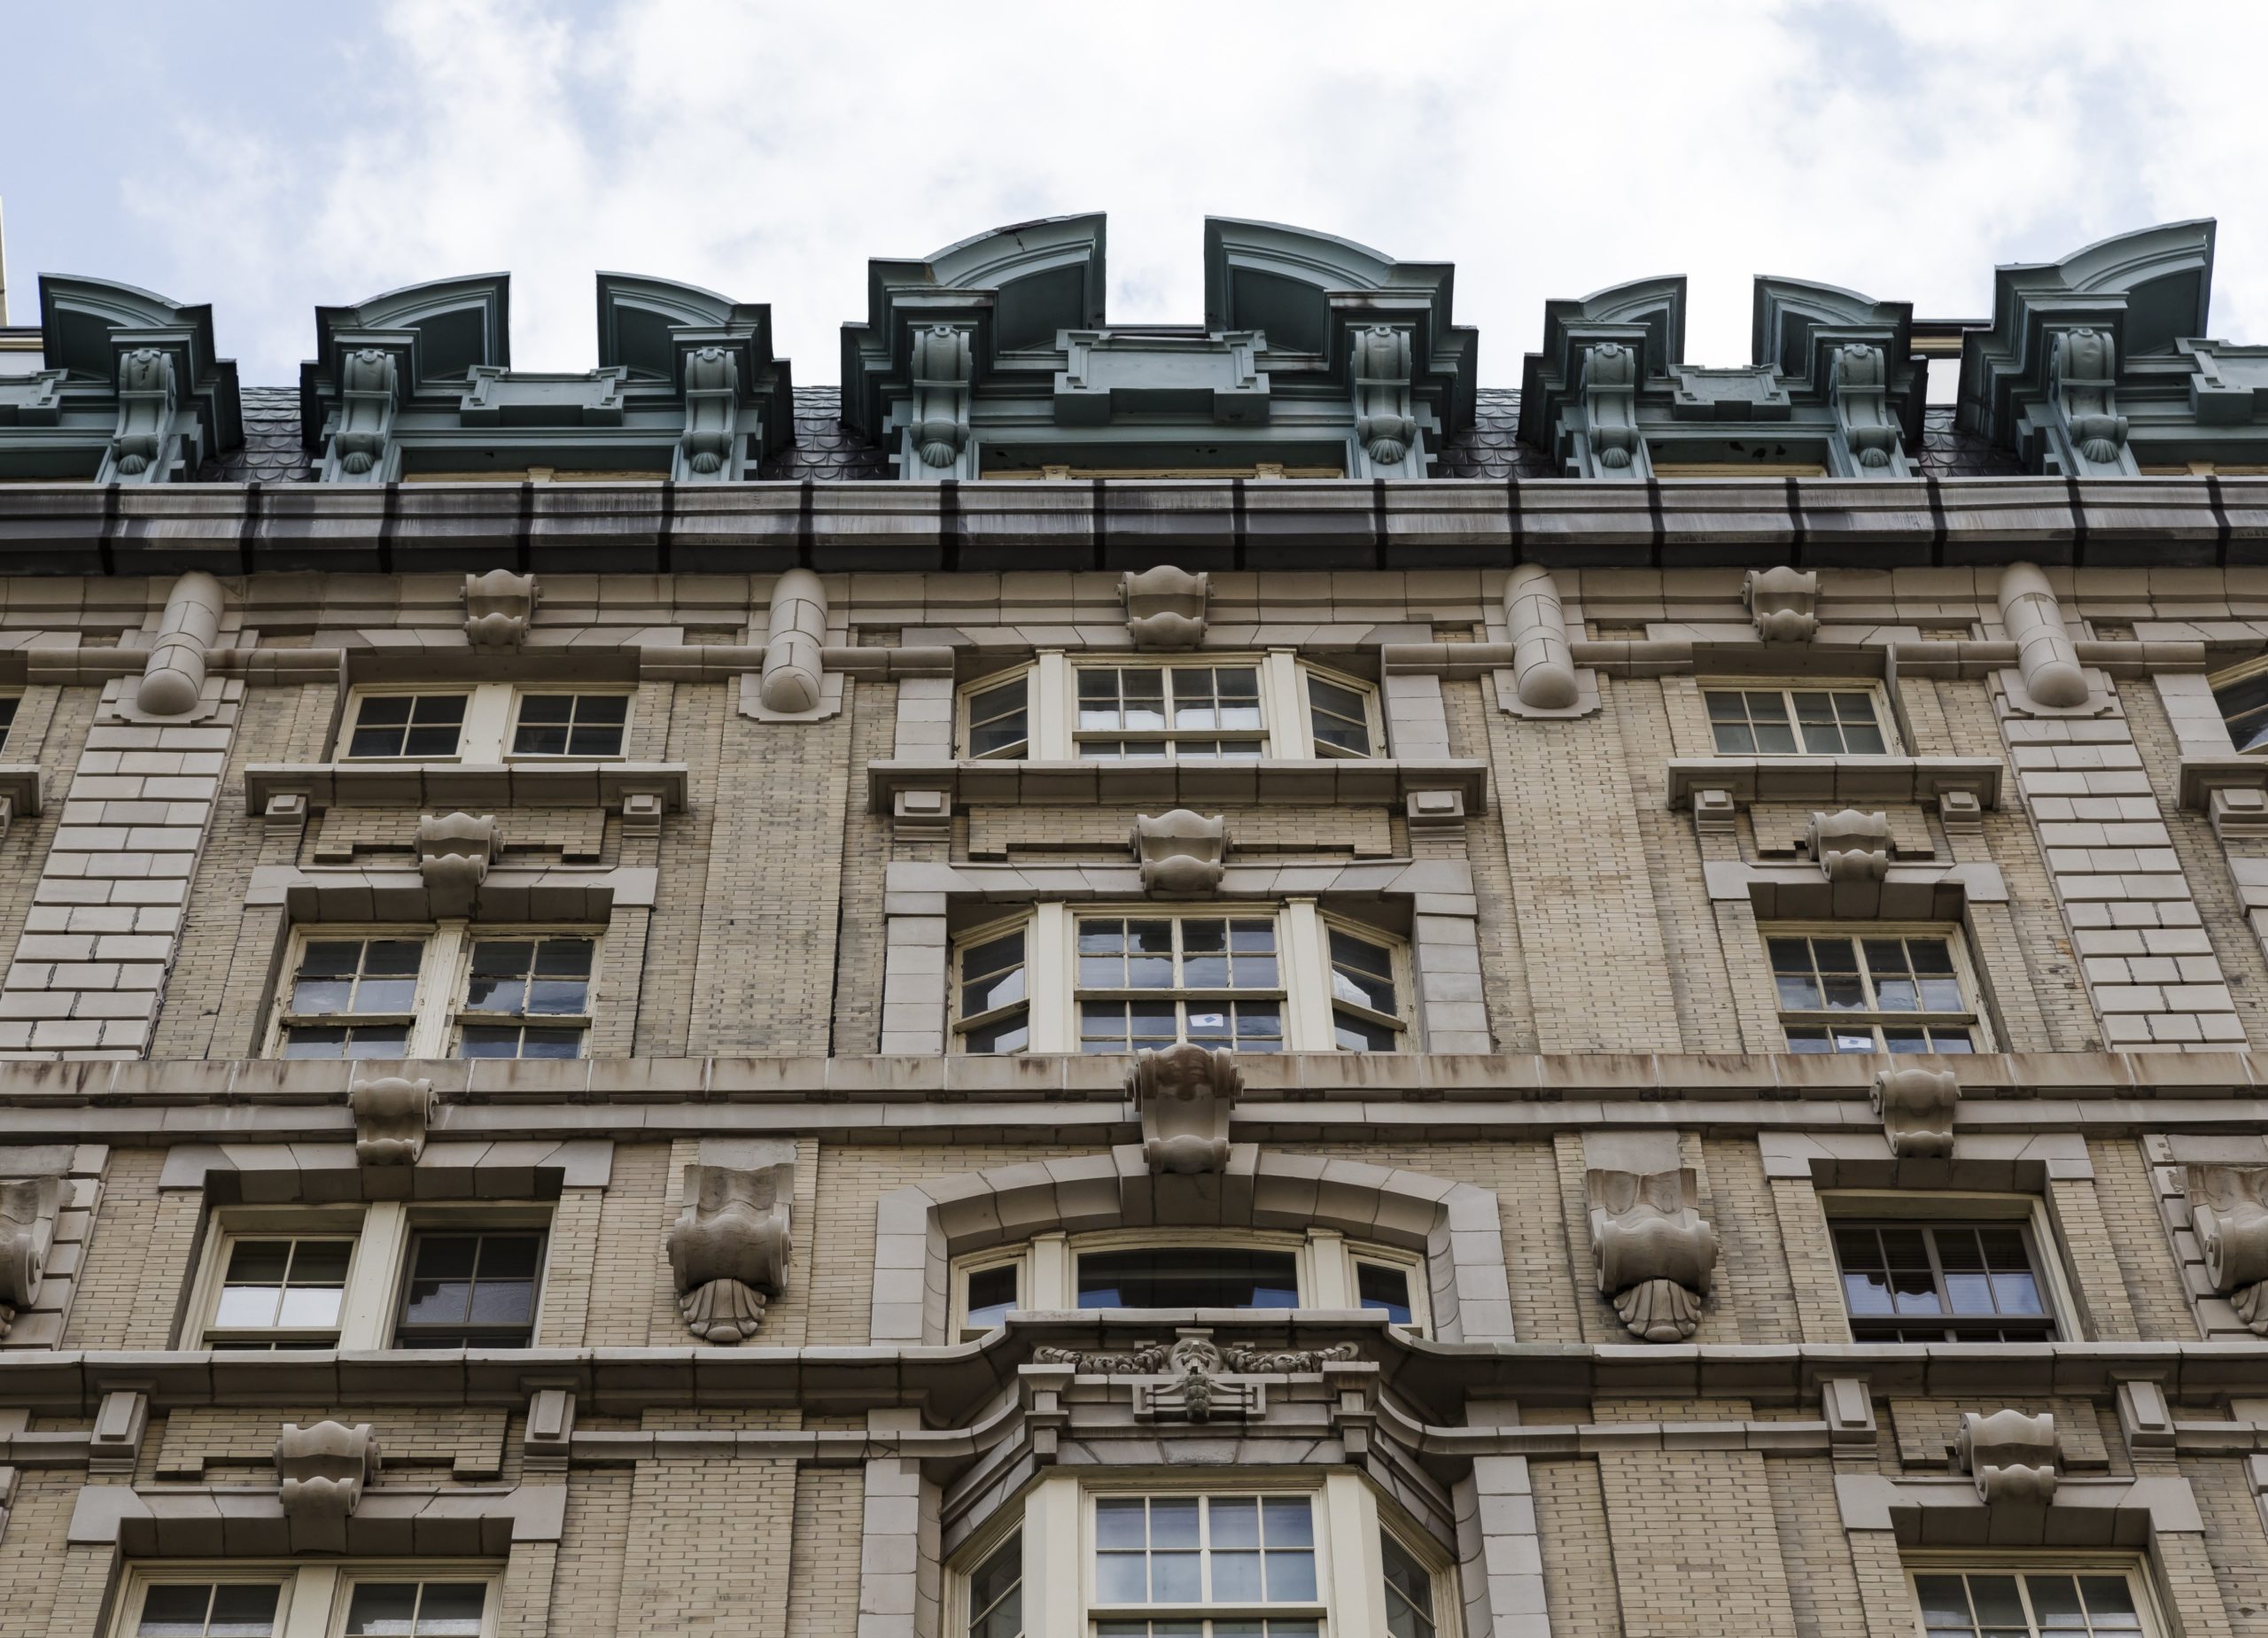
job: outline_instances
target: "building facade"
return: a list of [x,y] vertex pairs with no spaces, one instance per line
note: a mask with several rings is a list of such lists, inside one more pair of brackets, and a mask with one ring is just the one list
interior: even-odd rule
[[1991,317],[1957,323],[1823,284],[1759,279],[1750,363],[1688,364],[1682,279],[1550,303],[1517,392],[1486,387],[1449,268],[1269,223],[1208,221],[1200,322],[1114,329],[1104,311],[1104,221],[1076,216],[873,264],[833,388],[796,387],[764,307],[655,279],[600,275],[594,369],[517,367],[504,277],[451,278],[321,310],[297,389],[240,386],[205,309],[91,278],[39,281],[39,321],[0,339],[0,1631],[120,1638],[750,1634],[793,1638],[2268,1638],[2268,350],[2209,339],[2213,225],[2171,224],[1998,275]]

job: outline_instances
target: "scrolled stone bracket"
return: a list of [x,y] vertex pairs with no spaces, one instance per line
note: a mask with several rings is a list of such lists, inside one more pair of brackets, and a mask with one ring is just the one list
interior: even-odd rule
[[664,1242],[675,1284],[679,1309],[690,1332],[706,1342],[735,1345],[756,1335],[770,1301],[786,1291],[790,1243],[789,1204],[793,1189],[793,1166],[784,1163],[749,1169],[694,1162],[684,1169],[684,1207]]
[[1697,1329],[1702,1303],[1711,1293],[1719,1249],[1713,1226],[1701,1217],[1696,1207],[1697,1184],[1691,1168],[1641,1175],[1628,1171],[1593,1168],[1586,1176],[1593,1255],[1599,1290],[1611,1300],[1627,1329],[1650,1343],[1689,1340]]
[[501,849],[501,828],[493,815],[474,815],[460,811],[421,817],[414,835],[420,877],[431,898],[436,917],[467,916],[477,904],[479,889]]
[[1149,650],[1192,649],[1200,646],[1205,636],[1209,600],[1209,575],[1201,572],[1193,574],[1169,565],[1159,565],[1139,572],[1129,572],[1122,578],[1120,591],[1129,637],[1137,648]]
[[1816,609],[1820,578],[1815,571],[1802,571],[1784,565],[1748,572],[1744,584],[1744,599],[1760,640],[1767,643],[1808,642],[1815,637],[1819,625]]
[[1845,809],[1835,812],[1814,811],[1806,824],[1806,849],[1827,881],[1833,882],[1879,882],[1886,878],[1890,871],[1891,840],[1886,813]]
[[2054,1497],[2062,1457],[2052,1413],[2031,1415],[2006,1409],[1988,1416],[1972,1412],[1963,1415],[1953,1456],[1955,1468],[1973,1477],[1978,1494],[1988,1507],[2046,1508]]
[[1878,1072],[1871,1096],[1872,1109],[1882,1121],[1893,1155],[1900,1159],[1948,1157],[1953,1153],[1954,1110],[1961,1096],[1954,1073],[1918,1067],[1896,1067]]
[[2218,1293],[2229,1299],[2240,1319],[2256,1335],[2268,1336],[2268,1165],[2191,1164],[2186,1175],[2192,1220],[2206,1276]]
[[1205,817],[1185,809],[1175,809],[1159,816],[1138,816],[1130,840],[1145,891],[1161,897],[1193,897],[1208,896],[1216,891],[1224,873],[1228,840],[1223,816]]
[[309,1538],[335,1534],[343,1542],[346,1520],[353,1515],[380,1468],[380,1456],[370,1423],[346,1425],[328,1419],[306,1426],[284,1423],[274,1450],[279,1478],[279,1502],[298,1544],[304,1530]]
[[40,1294],[66,1186],[64,1177],[50,1176],[0,1184],[0,1339],[9,1334],[19,1312],[34,1305]]
[[524,642],[534,611],[541,598],[536,577],[500,569],[479,574],[466,574],[463,594],[466,615],[464,629],[469,643],[477,648],[503,648],[518,647]]
[[1137,1105],[1147,1168],[1153,1174],[1194,1175],[1223,1171],[1229,1161],[1231,1117],[1243,1083],[1232,1053],[1184,1042],[1165,1050],[1141,1050],[1129,1065],[1126,1079],[1128,1095]]
[[348,1098],[356,1124],[355,1151],[358,1161],[364,1166],[414,1165],[423,1153],[438,1101],[431,1079],[387,1076],[353,1082]]

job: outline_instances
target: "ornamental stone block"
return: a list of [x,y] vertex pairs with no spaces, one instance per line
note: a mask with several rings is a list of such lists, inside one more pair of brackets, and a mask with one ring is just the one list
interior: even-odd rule
[[1143,1136],[1145,1157],[1151,1173],[1200,1174],[1223,1171],[1230,1154],[1229,1135],[1232,1108],[1243,1085],[1232,1052],[1182,1043],[1168,1049],[1139,1051],[1129,1066],[1126,1077],[1127,1093],[1137,1105]]
[[2061,1449],[2053,1414],[2027,1415],[2014,1409],[2004,1409],[1988,1416],[1972,1412],[1963,1415],[1954,1452],[1955,1467],[1973,1477],[1979,1495],[1988,1506],[2044,1507],[2053,1501],[2057,1487]]
[[348,1097],[356,1123],[356,1156],[364,1166],[414,1165],[423,1153],[437,1101],[431,1079],[388,1076],[354,1082]]
[[346,1425],[327,1419],[305,1427],[291,1423],[284,1425],[274,1451],[280,1482],[278,1496],[286,1518],[295,1523],[341,1525],[355,1510],[381,1464],[370,1423]]
[[1161,897],[1201,897],[1216,892],[1223,875],[1227,838],[1223,816],[1204,817],[1185,809],[1175,809],[1158,816],[1138,816],[1131,837],[1145,891]]
[[769,1302],[786,1290],[790,1245],[789,1206],[793,1190],[793,1166],[786,1163],[749,1169],[694,1163],[684,1169],[684,1207],[664,1243],[675,1283],[679,1309],[689,1331],[703,1341],[729,1346],[755,1336]]
[[466,611],[464,629],[468,640],[476,648],[502,648],[517,647],[524,642],[532,615],[541,598],[536,577],[499,569],[481,574],[467,574],[462,595]]
[[2268,1337],[2268,1165],[2203,1164],[2187,1167],[2186,1183],[2193,1223],[2207,1276],[2217,1292],[2230,1299],[2239,1316],[2254,1333]]
[[1167,564],[1122,577],[1120,594],[1125,610],[1128,634],[1138,649],[1186,649],[1200,647],[1205,635],[1209,590],[1209,575],[1190,573]]
[[1954,1110],[1961,1096],[1954,1073],[1918,1067],[1899,1067],[1882,1070],[1877,1075],[1870,1100],[1875,1112],[1882,1120],[1893,1154],[1900,1158],[1944,1158],[1953,1152]]
[[1677,1342],[1691,1338],[1697,1328],[1701,1305],[1711,1291],[1719,1251],[1716,1233],[1694,1206],[1697,1184],[1691,1168],[1641,1175],[1627,1171],[1593,1168],[1586,1176],[1592,1248],[1598,1285],[1631,1332],[1650,1342]]
[[0,1337],[7,1336],[18,1314],[36,1302],[43,1285],[66,1185],[61,1176],[49,1176],[0,1184]]
[[1819,623],[1816,612],[1819,577],[1815,571],[1801,571],[1783,565],[1746,574],[1743,595],[1760,639],[1768,643],[1807,642],[1815,636]]
[[1880,881],[1887,876],[1890,866],[1891,835],[1886,814],[1846,809],[1833,812],[1813,812],[1806,825],[1806,850],[1829,881]]

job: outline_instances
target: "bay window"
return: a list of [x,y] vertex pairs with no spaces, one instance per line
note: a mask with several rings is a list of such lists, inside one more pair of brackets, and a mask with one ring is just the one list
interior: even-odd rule
[[966,756],[980,758],[1101,761],[1341,757],[1371,757],[1384,749],[1377,690],[1369,683],[1278,650],[1267,654],[1077,659],[1058,651],[1043,652],[1029,666],[969,683],[960,690],[959,741]]

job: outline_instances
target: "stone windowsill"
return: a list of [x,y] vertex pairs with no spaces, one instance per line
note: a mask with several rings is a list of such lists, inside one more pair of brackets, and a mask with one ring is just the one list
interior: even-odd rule
[[1983,809],[1997,808],[2004,765],[1996,757],[1673,757],[1667,764],[1668,805],[1673,809],[1690,808],[1696,790],[1725,790],[1736,806],[1771,803],[1869,808],[1890,803],[1929,803],[1951,791],[1973,793]]
[[524,761],[508,764],[420,763],[415,762],[253,765],[245,772],[246,812],[257,816],[266,813],[272,796],[302,796],[312,811],[340,806],[493,811],[517,806],[617,808],[631,795],[657,795],[671,811],[685,809],[687,765],[654,762]]
[[870,811],[888,814],[901,790],[944,791],[956,805],[1020,805],[1168,807],[1273,805],[1399,806],[1412,792],[1449,789],[1462,794],[1467,815],[1486,811],[1488,782],[1486,764],[1478,760],[1305,759],[1258,758],[1240,761],[1122,763],[992,760],[880,760],[868,763]]

